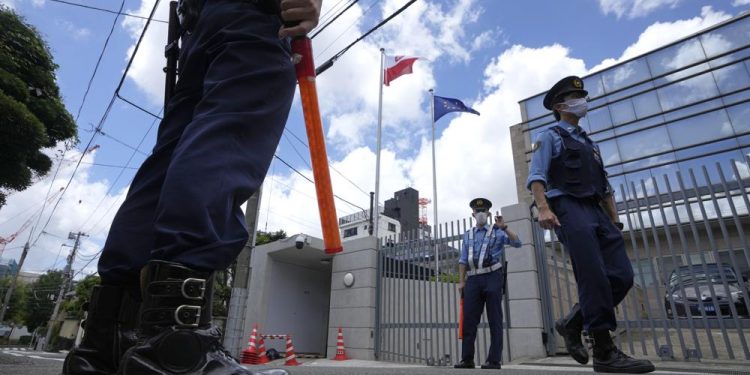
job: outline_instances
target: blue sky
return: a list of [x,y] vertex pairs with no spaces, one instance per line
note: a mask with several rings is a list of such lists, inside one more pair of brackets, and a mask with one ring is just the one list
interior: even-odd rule
[[[492,200],[497,208],[517,202],[508,127],[521,121],[517,101],[548,89],[557,79],[570,74],[586,74],[653,49],[750,9],[750,0],[699,1],[695,0],[621,0],[533,1],[419,0],[392,22],[352,49],[317,80],[330,158],[336,170],[332,175],[334,192],[360,207],[369,207],[368,191],[374,190],[375,128],[377,117],[379,47],[387,48],[385,53],[422,56],[411,75],[401,77],[384,90],[384,142],[381,203],[395,191],[410,186],[418,189],[423,197],[432,198],[429,98],[427,90],[434,87],[437,95],[460,98],[483,115],[447,115],[437,123],[439,221],[466,217],[470,198],[484,196]],[[45,230],[46,234],[39,234],[51,210],[47,208],[31,239],[39,238],[29,256],[28,270],[40,271],[62,265],[61,245],[70,230],[89,232],[77,268],[86,264],[100,249],[113,216],[136,170],[154,144],[156,128],[151,117],[118,100],[101,128],[105,132],[92,141],[101,147],[85,156],[84,162],[119,166],[82,164]],[[113,23],[115,28],[79,117],[79,150],[69,152],[65,158],[76,160],[93,134],[89,130],[101,120],[144,21],[73,6],[49,0],[0,0],[13,8],[44,35],[59,67],[57,78],[66,106],[75,117],[98,57]],[[269,171],[261,211],[261,229],[320,234],[313,186],[277,161]],[[153,22],[121,92],[124,97],[156,113],[161,110],[163,51],[167,25]],[[324,61],[383,18],[405,4],[408,0],[362,0],[313,41],[318,64]],[[0,210],[0,236],[15,232],[39,208],[52,180],[48,175],[26,191],[12,194],[6,207]],[[293,136],[305,137],[299,104],[296,100],[277,154],[308,176],[309,151]],[[155,0],[125,0],[124,12],[147,16]],[[52,185],[55,190],[66,184],[73,171],[73,163],[65,162]],[[18,257],[28,231],[8,246],[2,257]],[[122,1],[70,0],[116,11]],[[324,19],[348,1],[324,0]],[[359,208],[337,201],[340,216],[356,212]],[[165,20],[167,0],[162,0],[155,18]],[[140,147],[135,152],[121,143]],[[83,272],[93,272],[94,261]],[[426,211],[432,223],[432,206]]]

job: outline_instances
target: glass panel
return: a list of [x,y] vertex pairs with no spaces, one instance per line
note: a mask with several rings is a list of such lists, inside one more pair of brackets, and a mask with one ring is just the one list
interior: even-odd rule
[[635,111],[632,101],[628,99],[609,105],[613,123],[615,125],[621,124],[632,121],[636,119]]
[[[647,192],[653,193],[653,184],[650,182],[651,178],[651,172],[649,169],[637,172],[632,172],[625,175],[627,185],[625,190],[629,200],[634,198],[634,192],[639,197],[643,197],[644,193],[642,189],[640,184],[641,180],[646,180],[647,184]],[[632,190],[631,183],[635,185],[635,191]]]
[[528,122],[529,129],[533,129],[541,125],[547,125],[551,123],[555,123],[556,121],[554,118],[553,114],[550,112],[548,116],[545,116],[532,121]]
[[584,84],[584,88],[589,92],[589,97],[594,98],[604,95],[604,91],[603,86],[601,80],[601,74],[595,74],[595,75],[584,78],[583,79]]
[[725,65],[729,63],[736,62],[747,58],[750,54],[750,48],[746,47],[737,51],[731,54],[713,59],[708,62],[709,66],[714,67]]
[[666,153],[645,158],[622,164],[623,170],[626,171],[630,171],[637,170],[656,165],[659,165],[674,162],[676,159],[675,154],[671,152]]
[[675,148],[679,148],[697,144],[725,137],[735,135],[728,117],[724,110],[720,110],[688,118],[670,124],[667,126],[673,144]]
[[616,142],[614,139],[598,143],[600,150],[601,156],[603,160],[605,166],[611,165],[620,162],[620,157]]
[[631,132],[651,126],[664,122],[664,116],[655,116],[650,118],[638,121],[624,126],[618,127],[614,130],[617,135],[622,135],[622,134]]
[[607,99],[610,103],[615,102],[619,99],[636,95],[654,89],[654,81],[648,81],[648,82],[626,89],[617,92],[607,97]]
[[588,120],[592,133],[598,131],[608,129],[612,127],[612,122],[609,111],[607,107],[602,107],[604,108],[597,109],[590,112],[587,115]]
[[713,74],[718,85],[719,91],[723,94],[745,88],[750,86],[750,77],[743,63],[732,65],[714,71]]
[[632,98],[633,104],[635,108],[635,113],[637,118],[641,118],[649,116],[658,113],[662,111],[657,95],[656,91],[650,91]]
[[667,130],[663,127],[654,128],[624,136],[617,139],[618,146],[621,151],[621,157],[623,161],[629,160],[655,154],[672,149]]
[[737,139],[733,138],[727,140],[715,142],[690,148],[683,150],[676,151],[676,155],[679,160],[693,158],[719,152],[738,148],[738,143]]
[[[662,50],[653,53],[647,56],[647,60],[653,76],[658,76],[700,61],[705,58],[701,44],[697,39],[690,39]],[[692,74],[696,72],[695,68],[690,68],[679,73],[682,77]]]
[[750,135],[745,135],[737,138],[737,140],[740,146],[746,146],[750,145]]
[[729,105],[745,100],[750,99],[750,90],[745,90],[740,92],[723,97],[723,100],[725,105]]
[[664,116],[666,121],[670,121],[676,119],[682,118],[698,113],[721,107],[723,104],[721,99],[716,99],[697,104],[684,108],[670,112],[664,114]]
[[601,73],[605,91],[609,93],[621,88],[628,86],[650,79],[650,76],[647,63],[642,59],[638,59],[605,71]]
[[747,39],[750,34],[750,19],[746,18],[724,26],[700,36],[700,40],[706,55],[710,57],[720,54],[747,44]]
[[622,194],[622,189],[626,190],[628,189],[624,186],[626,182],[624,175],[619,175],[621,176],[609,177],[609,182],[615,192],[615,199],[617,202],[621,202],[624,200],[624,196]]
[[709,72],[701,75],[663,87],[657,90],[661,105],[665,111],[718,95],[718,91],[712,75]]
[[736,133],[739,134],[745,133],[750,131],[750,103],[747,102],[742,104],[732,106],[727,108],[728,113],[732,124]]
[[584,117],[579,119],[579,124],[578,124],[587,134],[591,133],[590,125],[587,117]]
[[529,120],[549,113],[550,111],[545,108],[542,103],[544,98],[545,94],[541,94],[537,96],[529,99],[524,103],[526,108],[527,115]]
[[590,134],[589,136],[593,141],[598,142],[613,138],[614,138],[614,131],[612,130],[607,130],[605,131],[599,132],[594,134]]

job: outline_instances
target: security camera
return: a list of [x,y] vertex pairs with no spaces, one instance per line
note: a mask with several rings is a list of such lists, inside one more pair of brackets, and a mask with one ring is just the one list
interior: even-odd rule
[[302,235],[298,235],[295,240],[295,245],[297,249],[303,249],[304,246],[307,241],[307,240],[306,236]]

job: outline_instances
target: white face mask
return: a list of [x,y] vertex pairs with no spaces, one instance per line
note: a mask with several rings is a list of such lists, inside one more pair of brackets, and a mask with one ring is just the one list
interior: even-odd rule
[[579,118],[585,117],[587,113],[588,105],[586,98],[578,98],[576,99],[570,99],[562,103],[568,106],[564,109],[562,109],[559,111],[567,112],[572,114]]
[[488,213],[486,212],[478,212],[473,215],[477,222],[477,224],[484,226],[487,222],[488,217]]

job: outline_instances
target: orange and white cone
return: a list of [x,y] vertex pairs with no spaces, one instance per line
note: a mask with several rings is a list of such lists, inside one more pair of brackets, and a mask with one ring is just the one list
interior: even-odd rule
[[294,352],[294,348],[292,342],[291,335],[287,335],[286,340],[285,366],[297,366],[301,364],[296,360],[296,356]]
[[263,337],[261,334],[259,341],[258,354],[259,352],[258,363],[260,364],[264,364],[269,362],[269,357],[268,359],[267,355]]
[[249,339],[248,346],[242,353],[241,360],[241,364],[258,364],[258,355],[256,346],[257,328],[257,323],[253,329]]
[[334,359],[334,360],[339,361],[348,360],[348,359],[345,353],[343,334],[342,330],[340,327],[338,331],[337,342],[337,348],[336,355]]

